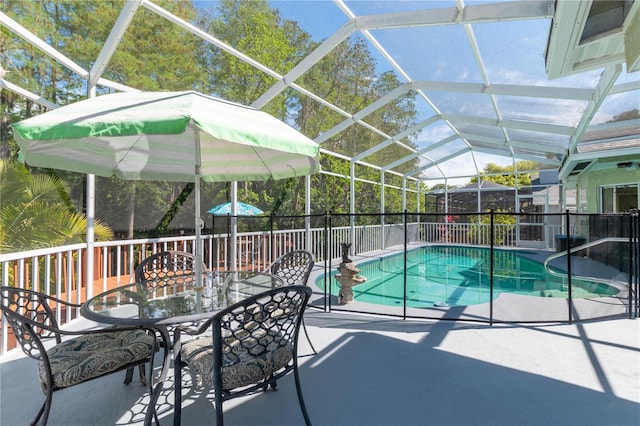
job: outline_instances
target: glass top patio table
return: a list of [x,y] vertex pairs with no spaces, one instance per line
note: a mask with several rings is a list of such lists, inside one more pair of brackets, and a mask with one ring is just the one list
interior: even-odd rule
[[[162,368],[151,395],[149,406],[154,407],[145,417],[145,425],[151,423],[151,413],[155,413],[155,407],[168,372],[172,346],[177,342],[171,342],[169,329],[180,324],[194,322],[211,316],[217,311],[250,297],[283,285],[283,281],[277,277],[266,273],[245,271],[230,271],[222,272],[204,272],[202,288],[196,286],[196,275],[192,273],[178,274],[164,280],[150,280],[126,285],[110,290],[91,298],[81,306],[80,312],[82,316],[100,323],[134,326],[144,325],[151,326],[157,330],[162,340],[160,346],[164,348]],[[176,333],[178,341],[180,333]]]
[[247,271],[217,271],[206,273],[203,279],[203,287],[196,287],[196,278],[194,274],[176,275],[166,282],[153,280],[121,286],[98,295],[88,300],[81,308],[81,315],[93,321],[110,324],[145,325],[165,326],[193,321],[209,317],[214,313],[244,299],[283,285],[281,278],[266,273]]

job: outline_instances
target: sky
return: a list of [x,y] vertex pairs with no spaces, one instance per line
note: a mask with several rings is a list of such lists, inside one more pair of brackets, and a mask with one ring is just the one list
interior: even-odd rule
[[[455,25],[375,30],[369,32],[395,60],[399,68],[394,68],[371,43],[370,50],[377,63],[377,72],[392,70],[414,81],[437,81],[470,83],[509,84],[587,88],[595,87],[603,70],[595,70],[550,81],[545,70],[545,56],[551,19],[537,19],[473,24],[471,30],[481,58],[475,56],[464,25]],[[439,113],[496,118],[496,106],[502,118],[576,127],[588,103],[584,101],[496,96],[493,104],[490,96],[431,90],[423,92],[427,98],[417,97],[418,122]],[[283,18],[294,20],[318,42],[327,39],[349,21],[349,17],[332,0],[271,0],[270,5],[279,9]],[[343,2],[354,16],[363,16],[428,9],[439,9],[456,7],[456,1],[359,0]],[[476,154],[475,160],[468,154],[445,163],[441,170],[449,175],[467,175],[475,173],[475,164],[480,170],[489,162],[505,165],[511,165],[511,159],[485,154]],[[637,91],[617,96],[606,101],[594,118],[592,123],[604,123],[622,111],[640,107]],[[440,122],[423,129],[414,142],[420,148],[428,146],[454,133],[446,124]],[[544,134],[545,142],[568,145],[568,137]],[[436,160],[459,148],[462,143],[454,143],[437,151]],[[618,82],[640,81],[639,72],[628,74],[624,71]],[[491,133],[497,130],[475,126],[474,131],[487,132],[486,136],[502,137]],[[465,1],[465,5],[496,3],[500,1]],[[428,169],[427,176],[441,177],[437,169]],[[454,184],[464,183],[469,179],[465,177]],[[484,66],[484,75],[478,63],[479,59]]]

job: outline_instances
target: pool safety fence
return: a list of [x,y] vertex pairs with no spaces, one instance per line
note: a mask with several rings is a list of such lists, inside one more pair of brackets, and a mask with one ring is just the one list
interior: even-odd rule
[[[326,255],[322,274],[315,276],[322,292],[323,309],[330,311],[344,311],[400,317],[496,323],[574,322],[611,317],[637,318],[639,314],[639,250],[638,213],[636,209],[627,214],[611,215],[579,214],[568,211],[554,214],[530,214],[492,211],[454,215],[416,213],[372,214],[330,214],[326,216],[327,240],[324,246],[333,250]],[[428,270],[428,265],[417,265],[411,261],[411,254],[424,247],[445,248],[450,256],[462,256],[461,252],[470,248],[481,249],[488,254],[480,260],[481,268],[476,264],[460,272],[467,281],[451,286],[448,291],[460,293],[475,291],[468,275],[478,275],[481,269],[480,290],[487,293],[487,301],[468,304],[449,303],[459,298],[445,297],[441,300],[425,298],[427,292],[415,287],[416,267]],[[334,277],[340,262],[336,249],[342,243],[350,244],[350,257],[361,270],[360,275],[366,278],[369,269],[378,267],[391,256],[402,257],[395,272],[371,285],[362,284],[363,291],[354,286],[354,303],[339,304],[340,283]],[[536,262],[544,272],[536,276],[523,276],[522,265]],[[385,284],[394,277],[395,289],[386,294],[386,303],[372,302],[376,292],[389,291]],[[506,291],[495,284],[506,276],[512,275],[513,288]],[[453,265],[442,265],[441,269],[450,269]],[[422,278],[426,283],[434,276]],[[345,230],[342,234],[335,230]]]

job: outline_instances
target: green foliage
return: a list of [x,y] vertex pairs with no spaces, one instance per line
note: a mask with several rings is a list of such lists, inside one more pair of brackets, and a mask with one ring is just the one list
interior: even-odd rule
[[[446,190],[450,191],[453,190],[458,189],[458,186],[452,185],[447,185],[443,183],[438,183],[440,184],[436,184],[431,187],[429,192],[436,192],[440,191],[444,192]],[[472,180],[473,183],[476,180]]]
[[610,120],[606,122],[613,122],[629,120],[640,118],[640,110],[636,108],[628,111],[626,111],[614,116],[614,117]]
[[165,233],[173,217],[185,202],[189,195],[193,192],[195,185],[194,183],[187,183],[183,189],[178,197],[176,197],[171,206],[160,221],[158,225],[155,230],[155,234],[160,234]]
[[[296,64],[289,60],[295,47],[289,43],[280,18],[269,6],[266,0],[241,1],[229,0],[222,0],[218,3],[215,15],[210,11],[203,11],[212,19],[207,23],[202,21],[206,26],[207,31],[244,54],[256,60],[279,73],[284,74]],[[273,78],[243,61],[229,55],[218,48],[210,47],[206,56],[209,75],[209,90],[222,98],[247,105],[251,104],[265,91],[276,82]],[[263,110],[284,120],[286,112],[284,96],[280,95]]]
[[[518,188],[531,185],[531,174],[527,173],[524,173],[516,175],[516,167],[512,166],[500,166],[493,163],[488,163],[480,174],[480,179],[483,180],[492,182],[512,188]],[[531,170],[538,170],[539,166],[538,163],[531,161],[521,161],[516,164],[518,170],[528,171]],[[469,183],[474,183],[478,181],[478,176],[470,179]]]
[[[506,225],[498,227],[499,231],[494,233],[494,244],[499,245],[503,244],[508,234],[514,230],[516,226],[516,217],[505,210],[498,209],[494,211],[493,220],[493,225]],[[476,241],[480,244],[489,244],[490,242],[489,232],[482,232],[482,229],[489,229],[491,224],[491,215],[485,214],[482,215],[478,215],[474,222],[471,223],[468,233],[469,241]],[[473,217],[469,219],[473,221]]]
[[[14,252],[84,242],[86,235],[87,221],[85,216],[70,210],[65,202],[60,196],[60,192],[67,192],[67,186],[54,176],[41,174],[30,174],[22,164],[10,161],[0,160],[0,194],[1,198],[0,219],[0,252]],[[108,240],[114,237],[109,227],[97,220],[94,224],[96,239],[101,240]]]

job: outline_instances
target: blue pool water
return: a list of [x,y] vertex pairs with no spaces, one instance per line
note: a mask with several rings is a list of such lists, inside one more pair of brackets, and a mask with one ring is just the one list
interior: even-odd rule
[[[446,306],[465,306],[486,303],[490,301],[490,250],[486,248],[443,246],[432,246],[412,250],[407,253],[407,284],[406,288],[407,306],[411,307]],[[567,279],[549,274],[542,264],[526,258],[522,252],[501,250],[494,250],[494,286],[493,295],[494,299],[505,292],[540,297],[568,297]],[[357,263],[361,276],[366,277],[368,281],[353,288],[355,301],[392,306],[399,306],[403,304],[404,288],[404,255],[400,253],[383,258]],[[572,278],[572,298],[578,298],[611,296],[619,292],[614,287],[582,279]],[[331,274],[332,286],[332,294],[337,295],[339,284],[335,278],[336,270]],[[324,280],[322,277],[315,283],[324,290]]]

